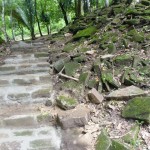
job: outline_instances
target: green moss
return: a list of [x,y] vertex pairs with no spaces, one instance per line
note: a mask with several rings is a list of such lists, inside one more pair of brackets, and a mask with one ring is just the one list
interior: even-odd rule
[[73,36],[73,39],[79,39],[83,37],[89,37],[95,33],[97,31],[96,27],[95,27],[91,26],[93,27],[89,27],[83,30],[78,31],[76,35]]
[[77,100],[69,96],[61,95],[57,98],[56,102],[57,100],[57,105],[61,107],[63,109],[68,110],[69,109],[73,109],[77,104]]
[[81,84],[77,83],[79,82],[73,81],[69,80],[71,81],[64,82],[62,86],[65,88],[71,89],[75,89],[80,90],[81,88]]
[[96,144],[96,148],[94,149],[99,150],[108,150],[111,144],[111,141],[107,134],[105,130],[102,130],[100,135],[98,137]]
[[137,97],[129,101],[123,110],[122,115],[125,118],[131,118],[140,120],[144,121],[148,123],[150,123],[150,97]]

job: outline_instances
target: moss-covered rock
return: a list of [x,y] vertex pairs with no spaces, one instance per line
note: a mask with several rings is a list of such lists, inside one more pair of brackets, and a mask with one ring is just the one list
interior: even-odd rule
[[64,66],[65,63],[69,62],[70,58],[71,57],[65,57],[67,58],[61,59],[57,61],[53,64],[54,69],[58,72],[60,72]]
[[132,65],[133,59],[133,57],[131,55],[127,54],[124,54],[120,55],[114,58],[114,64],[118,66],[125,65],[129,66]]
[[84,62],[85,62],[86,58],[86,57],[82,55],[74,58],[73,59],[74,61],[79,63]]
[[76,44],[68,43],[69,44],[65,45],[63,50],[64,52],[68,52],[68,53],[72,51],[76,48],[77,45]]
[[145,66],[139,69],[139,74],[141,74],[141,75],[150,77],[150,66]]
[[77,34],[76,33],[73,37],[74,40],[77,40],[83,37],[87,37],[86,38],[91,36],[92,35],[97,31],[96,27],[90,26],[92,27],[89,27],[83,30],[78,31]]
[[150,6],[150,1],[148,0],[142,0],[141,3],[146,6]]
[[79,82],[85,85],[88,81],[89,79],[90,73],[88,72],[83,72],[85,73],[81,73],[79,77]]
[[110,148],[108,149],[111,150],[132,150],[134,149],[130,149],[132,148],[116,140],[112,140],[112,144]]
[[[119,83],[113,77],[112,73],[107,73],[107,72],[104,72],[102,73],[102,77],[101,78],[102,78],[102,81],[105,84],[106,88],[109,91],[109,87],[112,87],[112,88],[119,88]],[[108,87],[108,86],[110,86]]]
[[96,144],[96,148],[94,149],[99,150],[109,150],[110,144],[111,146],[111,141],[107,134],[105,130],[102,130],[100,135],[98,137]]
[[116,47],[114,43],[110,43],[108,46],[108,53],[112,54],[116,52],[116,50],[117,52]]
[[80,64],[76,62],[67,62],[69,63],[65,63],[64,67],[65,65],[65,74],[69,75],[70,76],[74,76],[76,71],[80,66]]
[[75,99],[70,96],[66,95],[60,95],[56,100],[58,106],[63,109],[67,110],[75,108],[78,103],[76,99]]
[[135,124],[135,125],[131,127],[130,131],[123,136],[122,139],[124,142],[132,145],[135,146],[138,139],[138,136],[140,128],[139,124]]
[[126,20],[125,23],[129,25],[136,25],[140,24],[140,19],[129,19],[131,20]]
[[132,31],[131,29],[128,33],[128,35],[132,37],[131,40],[137,42],[141,43],[144,42],[144,38],[145,40],[144,35],[144,34],[136,31],[134,28]]
[[127,118],[129,118],[141,120],[147,122],[145,123],[150,123],[150,97],[137,97],[129,101],[123,110],[122,115],[122,117]]

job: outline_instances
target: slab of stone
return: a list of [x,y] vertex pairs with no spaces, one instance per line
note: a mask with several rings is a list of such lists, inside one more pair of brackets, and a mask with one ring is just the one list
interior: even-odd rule
[[35,118],[33,117],[35,116],[21,115],[16,115],[18,116],[14,116],[6,118],[3,120],[3,126],[6,127],[26,127],[33,126],[37,125],[37,122]]
[[27,99],[31,96],[30,95],[29,93],[23,93],[17,94],[19,93],[15,94],[9,94],[7,97],[9,100],[16,101]]
[[110,150],[132,150],[132,148],[124,144],[119,141],[115,140],[112,140],[112,143],[109,149]]
[[0,150],[21,150],[21,143],[14,141],[12,142],[5,142],[0,144]]
[[128,100],[129,98],[138,97],[136,96],[141,96],[145,95],[145,92],[139,88],[135,86],[131,86],[124,88],[111,92],[108,96],[107,94],[106,98],[112,100],[110,99],[115,100]]
[[76,99],[70,96],[66,95],[61,95],[57,97],[56,101],[58,106],[63,109],[67,110],[72,109],[76,107],[78,103]]
[[0,86],[4,85],[8,85],[10,83],[6,80],[0,80]]
[[89,100],[93,103],[97,104],[101,103],[104,99],[103,95],[101,95],[95,88],[91,88],[93,89],[89,91],[88,96]]
[[90,118],[90,109],[89,109],[86,107],[82,105],[78,105],[75,109],[69,110],[62,113],[63,112],[59,113],[58,114],[57,121],[58,123],[63,129],[72,128],[86,126],[84,125],[88,124],[88,122]]
[[33,84],[37,81],[35,79],[23,80],[25,79],[15,79],[11,82],[18,85],[28,85]]
[[32,98],[41,98],[50,97],[50,88],[46,89],[40,89],[32,93]]
[[122,115],[122,117],[127,118],[131,118],[133,119],[145,121],[146,123],[150,123],[150,97],[136,97],[129,101],[123,110]]
[[109,148],[111,145],[111,141],[107,134],[105,130],[102,130],[100,135],[99,135],[96,143],[96,147],[95,150],[109,150]]
[[31,141],[29,145],[30,145],[31,148],[37,148],[35,149],[44,148],[42,149],[49,147],[47,148],[51,148],[51,149],[55,147],[53,147],[51,141],[52,143],[51,139],[36,139],[38,140]]
[[129,132],[126,133],[122,138],[122,140],[126,143],[133,145],[135,145],[135,141],[139,140],[138,139],[138,136],[140,128],[139,124],[135,124],[137,125],[132,126]]

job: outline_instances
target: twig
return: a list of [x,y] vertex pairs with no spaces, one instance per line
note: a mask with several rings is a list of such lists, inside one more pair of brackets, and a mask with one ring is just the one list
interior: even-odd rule
[[62,73],[65,67],[61,68],[63,69],[58,73],[58,75],[63,77],[66,78],[71,79],[75,81],[79,81],[79,79],[66,75]]

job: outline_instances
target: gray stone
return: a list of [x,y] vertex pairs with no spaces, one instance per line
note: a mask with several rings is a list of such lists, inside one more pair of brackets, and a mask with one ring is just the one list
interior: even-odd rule
[[26,93],[22,93],[18,94],[10,94],[6,97],[10,100],[15,101],[26,99],[28,99],[30,96],[30,94]]
[[30,147],[40,149],[38,148],[43,148],[43,149],[48,147],[52,149],[53,148],[55,147],[52,146],[51,139],[38,139],[30,142]]
[[104,98],[94,87],[90,92],[89,90],[88,97],[90,101],[97,104],[101,103],[104,99]]
[[66,112],[62,113],[62,112],[58,114],[58,124],[60,124],[60,126],[64,129],[77,127],[81,127],[87,124],[88,124],[88,122],[90,118],[90,110],[86,107],[82,105],[78,105],[75,109],[69,110]]
[[9,84],[10,83],[6,80],[0,80],[0,86]]
[[108,95],[106,97],[107,99],[120,100],[128,100],[129,98],[138,97],[136,96],[141,96],[145,95],[145,92],[139,88],[135,86],[128,86],[130,87],[123,88],[112,92]]
[[52,101],[51,100],[47,100],[45,103],[45,106],[52,106]]
[[50,97],[50,88],[46,89],[40,89],[32,93],[32,98],[41,98]]
[[33,126],[37,124],[36,119],[35,121],[34,116],[22,115],[16,115],[18,116],[14,116],[7,118],[6,117],[3,121],[4,127],[22,127]]

